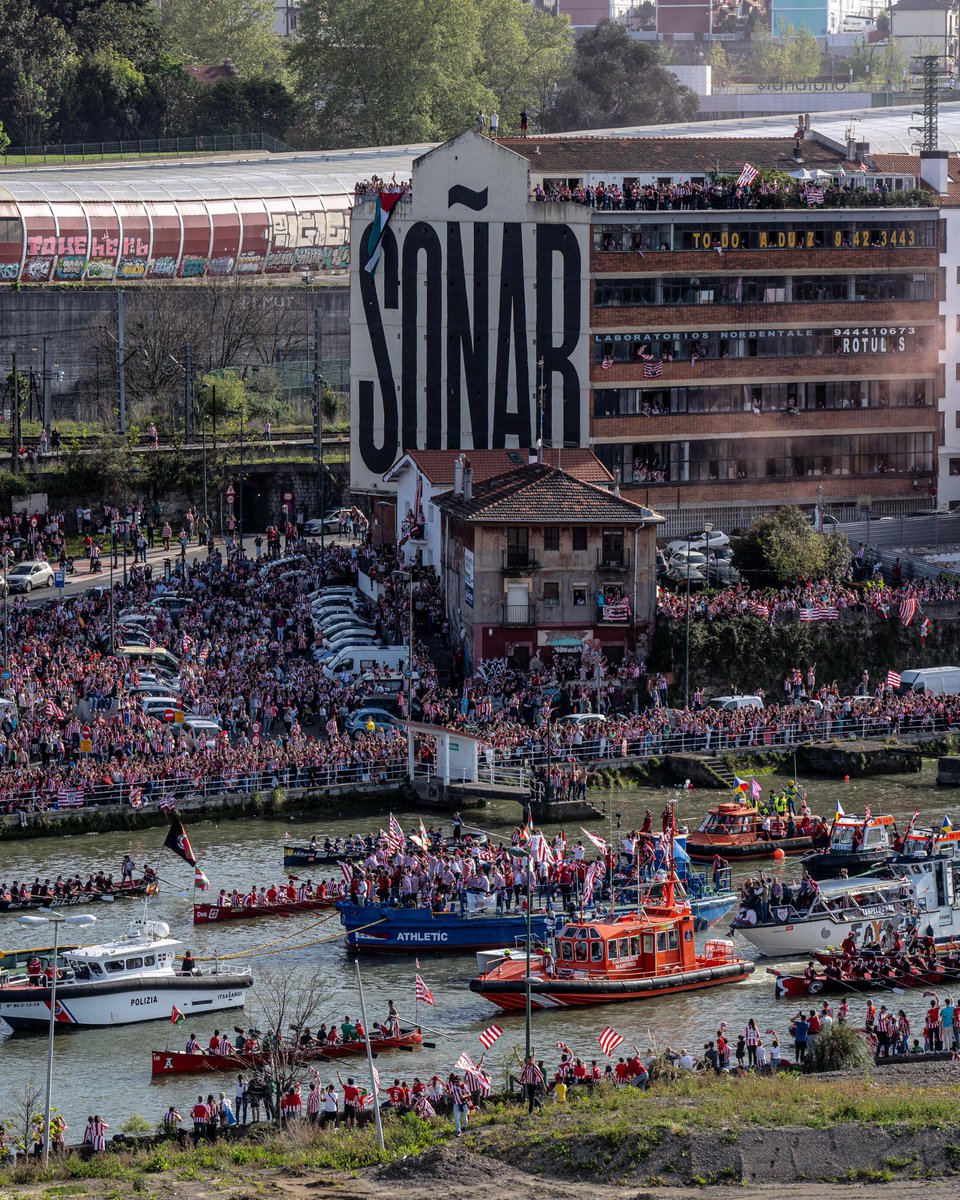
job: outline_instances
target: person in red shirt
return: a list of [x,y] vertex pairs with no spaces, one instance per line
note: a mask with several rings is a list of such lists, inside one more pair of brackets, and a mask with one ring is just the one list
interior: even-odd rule
[[617,1085],[625,1085],[628,1078],[628,1073],[626,1063],[624,1059],[620,1058],[614,1069],[615,1076]]
[[202,1095],[198,1095],[197,1100],[192,1108],[191,1113],[194,1125],[193,1138],[194,1146],[197,1146],[199,1142],[206,1134],[207,1115],[207,1108]]
[[361,1103],[359,1087],[355,1083],[352,1077],[348,1077],[345,1083],[338,1071],[337,1076],[343,1090],[344,1115],[347,1128],[351,1128],[355,1126]]
[[220,1031],[216,1028],[208,1044],[208,1050],[213,1053],[218,1053],[220,1042]]
[[404,1099],[404,1090],[400,1083],[399,1079],[395,1078],[393,1085],[385,1089],[391,1105],[398,1109],[403,1105]]
[[278,899],[278,892],[275,885],[271,885],[266,892],[267,901],[271,904],[276,904]]

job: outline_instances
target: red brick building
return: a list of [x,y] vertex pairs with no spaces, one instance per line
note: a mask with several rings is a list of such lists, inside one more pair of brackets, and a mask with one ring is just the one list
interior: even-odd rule
[[[814,140],[603,137],[508,141],[531,165],[531,187],[620,189],[710,184],[718,176],[737,176],[745,164],[811,178],[812,201],[759,208],[697,206],[685,198],[637,210],[595,204],[591,214],[590,297],[590,433],[593,450],[631,495],[665,513],[670,534],[685,532],[705,519],[729,528],[783,503],[816,504],[847,518],[869,507],[878,516],[929,507],[937,469],[937,403],[945,387],[938,357],[945,281],[939,264],[944,232],[937,208],[914,206],[919,159],[861,155],[864,170],[837,145]],[[831,207],[815,202],[816,191],[837,182],[851,190]],[[884,190],[884,206],[873,206],[877,186]]]

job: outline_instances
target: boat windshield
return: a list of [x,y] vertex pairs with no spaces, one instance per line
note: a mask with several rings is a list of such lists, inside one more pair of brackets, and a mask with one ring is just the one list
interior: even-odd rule
[[727,833],[748,833],[752,827],[752,822],[749,816],[720,812],[711,812],[706,815],[699,828],[700,832]]

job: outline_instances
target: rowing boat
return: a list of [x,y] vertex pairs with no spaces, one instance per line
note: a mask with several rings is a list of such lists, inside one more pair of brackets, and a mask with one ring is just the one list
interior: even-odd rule
[[82,906],[97,902],[113,902],[118,899],[141,897],[154,894],[157,883],[140,880],[130,884],[116,884],[111,891],[81,891],[62,896],[30,896],[24,899],[15,900],[8,898],[0,899],[0,913],[9,912],[21,912],[51,907],[57,908]]
[[194,905],[193,920],[195,924],[222,923],[226,921],[259,919],[265,917],[285,917],[299,913],[334,907],[341,897],[328,896],[323,898],[315,897],[310,899],[279,901],[273,904],[239,905],[220,906],[215,903]]
[[[207,1051],[191,1054],[181,1051],[156,1051],[152,1052],[151,1072],[154,1077],[176,1074],[191,1074],[204,1072],[256,1070],[271,1063],[270,1055],[261,1053],[224,1055]],[[361,1041],[310,1046],[296,1053],[302,1062],[323,1062],[365,1053],[365,1042]],[[394,1038],[371,1038],[371,1051],[376,1054],[398,1051],[412,1051],[421,1047],[423,1040],[421,1031],[417,1028]]]

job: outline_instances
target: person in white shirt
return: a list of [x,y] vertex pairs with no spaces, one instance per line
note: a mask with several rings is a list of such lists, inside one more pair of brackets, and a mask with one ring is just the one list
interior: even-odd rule
[[776,1072],[780,1070],[781,1056],[781,1049],[778,1039],[774,1037],[768,1052],[769,1064],[772,1072]]
[[332,1082],[327,1085],[323,1095],[322,1110],[320,1116],[320,1124],[322,1128],[332,1122],[335,1126],[338,1122],[339,1102],[339,1096]]

